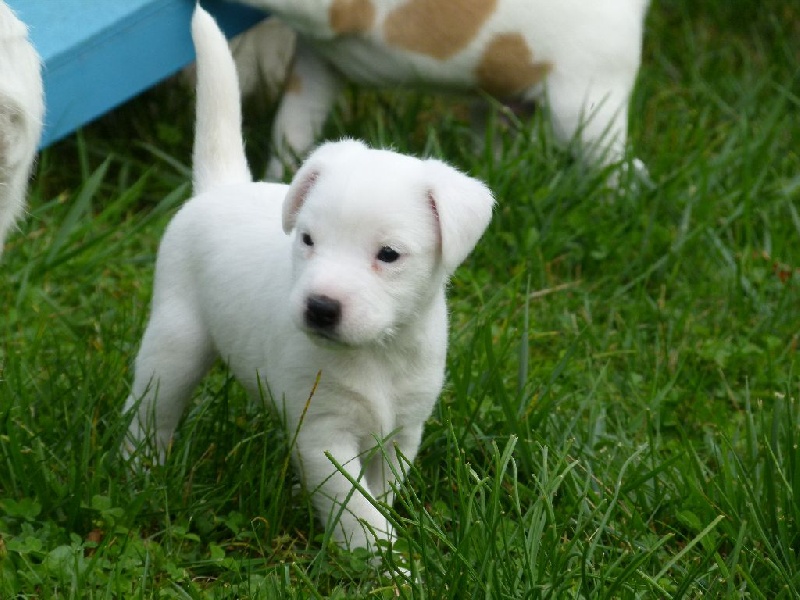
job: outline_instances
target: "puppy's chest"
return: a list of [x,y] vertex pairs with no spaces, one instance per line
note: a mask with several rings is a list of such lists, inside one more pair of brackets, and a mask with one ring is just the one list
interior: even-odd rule
[[329,372],[331,388],[342,402],[342,406],[356,416],[363,431],[388,433],[398,427],[420,423],[428,418],[441,390],[444,372],[444,362],[432,356],[425,362],[418,359],[393,361],[377,360],[369,364],[362,362],[357,371],[341,378]]
[[365,392],[376,398],[376,403],[388,404],[387,409],[400,415],[412,414],[430,410],[441,389],[444,372],[444,361],[435,355],[426,353],[425,356],[416,356],[409,360],[381,361],[372,369],[372,377],[364,380],[372,383],[365,388]]

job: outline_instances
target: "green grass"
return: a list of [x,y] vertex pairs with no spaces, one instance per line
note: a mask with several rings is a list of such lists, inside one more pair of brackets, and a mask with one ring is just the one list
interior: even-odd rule
[[[154,90],[43,153],[31,190],[28,217],[5,251],[0,282],[0,462],[0,598],[699,598],[794,598],[800,596],[800,378],[797,348],[800,331],[800,50],[800,11],[789,2],[662,0],[651,9],[643,70],[633,103],[632,146],[649,167],[656,187],[605,190],[601,174],[585,170],[554,145],[541,114],[531,123],[494,123],[501,149],[477,150],[456,106],[424,96],[352,93],[328,125],[328,136],[351,135],[408,152],[440,156],[488,182],[499,200],[492,226],[450,286],[451,337],[446,388],[425,432],[420,453],[390,514],[401,531],[400,553],[385,560],[405,562],[413,576],[387,575],[361,552],[347,553],[329,545],[288,465],[288,444],[276,419],[247,399],[221,366],[200,387],[166,466],[137,475],[128,474],[116,450],[127,425],[119,413],[130,383],[130,366],[147,316],[155,249],[164,226],[188,193],[192,116],[187,92],[173,83]],[[248,150],[258,173],[267,159],[263,110],[250,110],[247,118]]]

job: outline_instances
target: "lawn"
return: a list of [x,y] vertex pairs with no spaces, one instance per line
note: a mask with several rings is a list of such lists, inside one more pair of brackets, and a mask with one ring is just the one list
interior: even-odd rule
[[[148,314],[155,250],[168,219],[188,196],[193,108],[190,90],[169,81],[42,153],[30,191],[28,217],[6,247],[0,271],[0,598],[779,598],[800,597],[800,83],[800,6],[787,2],[660,0],[649,13],[643,68],[632,104],[631,146],[651,170],[652,188],[624,178],[616,192],[605,188],[602,173],[581,166],[554,144],[541,110],[529,123],[497,115],[485,134],[490,144],[476,145],[459,102],[421,95],[350,91],[326,128],[328,137],[353,136],[415,154],[439,156],[489,183],[499,201],[490,229],[450,284],[451,329],[447,383],[395,506],[386,508],[402,538],[380,567],[362,552],[348,553],[330,545],[288,463],[289,443],[269,410],[249,400],[221,365],[198,389],[166,465],[133,475],[116,452],[127,424],[119,413],[130,386],[131,364]],[[254,105],[246,111],[247,148],[257,173],[267,160],[268,109]],[[409,570],[392,575],[396,563]]]

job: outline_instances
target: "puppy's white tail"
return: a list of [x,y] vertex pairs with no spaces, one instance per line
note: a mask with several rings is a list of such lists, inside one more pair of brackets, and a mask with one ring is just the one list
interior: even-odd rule
[[241,103],[238,79],[234,62],[226,39],[213,18],[197,4],[192,21],[192,34],[197,57],[196,116],[195,138],[193,156],[193,181],[195,195],[219,184],[248,182],[252,180],[244,151],[241,129]]

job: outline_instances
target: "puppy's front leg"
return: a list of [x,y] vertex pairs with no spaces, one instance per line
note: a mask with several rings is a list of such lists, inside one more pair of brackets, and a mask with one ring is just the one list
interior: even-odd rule
[[341,88],[341,80],[302,40],[298,40],[295,61],[273,124],[272,139],[274,155],[269,163],[266,176],[268,180],[281,181],[286,167],[293,171],[296,167],[298,159],[303,157],[314,144],[337,98]]
[[380,500],[391,506],[394,500],[394,488],[402,484],[408,467],[414,461],[419,447],[423,429],[423,424],[417,425],[406,425],[385,443],[383,450],[376,452],[367,465],[366,474],[368,485]]
[[314,422],[308,421],[302,426],[298,436],[296,450],[297,458],[305,485],[312,494],[312,500],[318,515],[328,529],[332,527],[334,538],[340,546],[348,548],[373,547],[376,540],[389,540],[392,536],[391,526],[377,508],[359,491],[351,483],[346,476],[335,467],[326,455],[327,452],[353,480],[360,481],[364,490],[374,498],[366,480],[362,475],[362,461],[359,455],[359,445],[355,436],[332,424],[330,418]]

